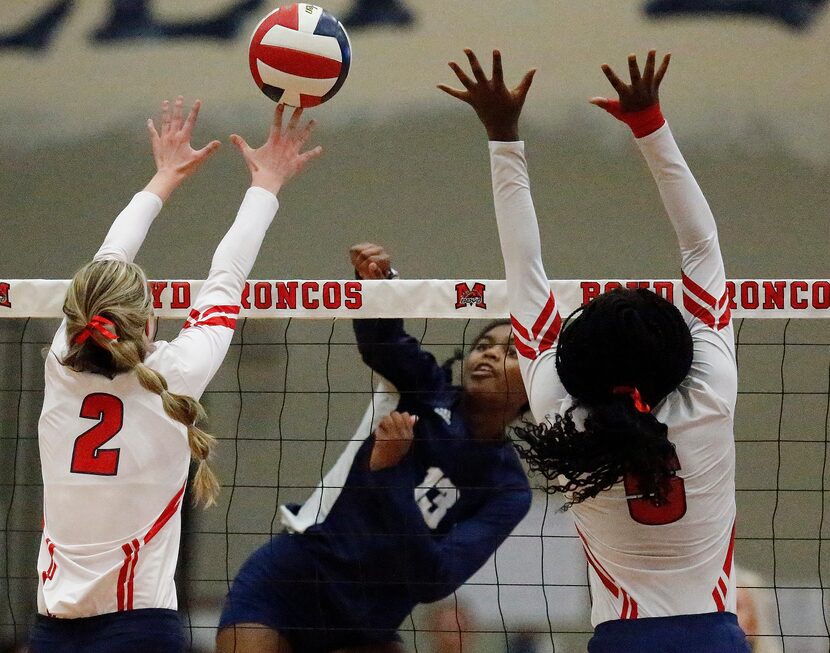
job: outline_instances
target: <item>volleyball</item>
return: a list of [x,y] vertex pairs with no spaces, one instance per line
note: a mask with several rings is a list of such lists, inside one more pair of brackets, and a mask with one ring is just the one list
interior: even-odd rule
[[276,9],[263,18],[254,30],[249,47],[249,63],[252,76],[260,90],[273,101],[296,107],[310,107],[318,105],[334,96],[343,86],[349,71],[351,60],[351,45],[347,34],[341,23],[332,14],[318,6],[305,3],[293,3]]

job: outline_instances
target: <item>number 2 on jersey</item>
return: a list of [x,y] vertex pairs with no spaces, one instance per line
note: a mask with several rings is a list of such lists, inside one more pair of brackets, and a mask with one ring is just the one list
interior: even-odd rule
[[94,393],[85,397],[81,405],[80,417],[98,421],[98,423],[77,437],[74,444],[70,471],[73,473],[112,476],[117,475],[120,455],[120,448],[100,449],[103,445],[117,434],[123,426],[123,404],[119,398],[105,393]]

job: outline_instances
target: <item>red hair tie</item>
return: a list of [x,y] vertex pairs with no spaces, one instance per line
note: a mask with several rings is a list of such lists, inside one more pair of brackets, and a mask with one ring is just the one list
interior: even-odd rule
[[97,331],[109,340],[117,341],[119,336],[104,327],[109,326],[115,326],[113,322],[99,315],[95,315],[78,334],[75,338],[75,344],[82,344],[91,337],[93,331]]
[[651,409],[649,405],[643,401],[639,391],[636,387],[630,386],[615,386],[611,392],[615,395],[625,395],[630,396],[637,411],[644,413],[650,413]]

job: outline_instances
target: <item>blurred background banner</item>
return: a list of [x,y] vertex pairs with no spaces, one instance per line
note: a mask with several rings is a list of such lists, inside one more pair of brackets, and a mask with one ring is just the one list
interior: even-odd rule
[[[676,242],[647,169],[626,129],[586,101],[610,91],[599,65],[623,66],[629,52],[672,51],[672,64],[661,89],[662,108],[716,216],[729,278],[828,282],[830,122],[830,14],[821,0],[649,0],[405,0],[332,0],[322,5],[347,23],[354,52],[349,78],[335,99],[307,113],[320,123],[314,138],[326,156],[280,196],[281,207],[250,278],[324,280],[350,278],[349,245],[367,241],[383,243],[405,279],[501,280],[504,275],[493,213],[486,136],[471,112],[434,88],[454,80],[446,62],[463,59],[463,46],[482,54],[502,49],[507,80],[517,82],[529,67],[539,68],[522,123],[548,273],[560,279],[675,279],[679,271]],[[13,279],[65,279],[94,254],[115,215],[148,180],[154,169],[144,125],[148,116],[158,120],[160,100],[180,94],[204,103],[194,142],[223,139],[223,149],[165,206],[138,258],[152,279],[203,279],[211,252],[235,214],[248,182],[247,170],[226,138],[233,131],[258,140],[274,106],[250,79],[247,42],[258,20],[276,5],[258,0],[9,0],[0,5],[0,285]],[[371,376],[356,354],[348,322],[260,320],[241,327],[227,361],[206,395],[212,430],[222,437],[219,459],[226,487],[220,508],[190,517],[180,568],[182,598],[195,648],[209,650],[222,596],[240,563],[272,531],[277,502],[304,500],[343,446],[371,392]],[[737,559],[762,578],[753,582],[769,610],[767,639],[793,653],[827,652],[830,563],[826,509],[829,341],[828,320],[746,320],[738,333],[742,391],[736,424],[739,511]],[[463,650],[485,653],[531,651],[583,652],[589,626],[585,560],[560,504],[538,491],[528,520],[452,603],[450,612],[474,632]],[[40,510],[36,428],[43,388],[40,349],[54,334],[54,320],[0,320],[0,460],[0,637],[21,639],[32,617]],[[462,320],[406,323],[441,360],[479,328]],[[443,605],[419,611],[405,626],[410,650],[429,651],[461,641],[428,634],[447,620]],[[179,324],[166,322],[161,335],[171,337]]]

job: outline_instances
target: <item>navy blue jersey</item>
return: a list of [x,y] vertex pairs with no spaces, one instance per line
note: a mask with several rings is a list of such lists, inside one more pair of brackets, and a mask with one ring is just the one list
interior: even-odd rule
[[[303,538],[331,589],[346,604],[369,620],[382,619],[396,626],[418,603],[435,601],[452,593],[483,565],[527,513],[531,499],[530,485],[510,440],[484,442],[472,438],[460,408],[461,388],[454,386],[432,355],[422,349],[417,341],[405,333],[402,320],[376,319],[353,322],[362,360],[396,387],[400,396],[396,410],[418,416],[411,450],[398,465],[374,472],[368,466],[374,439],[370,435],[343,453],[339,465],[348,457],[350,465],[333,504],[318,508],[316,518],[293,537]],[[294,516],[299,508],[291,507]]]

